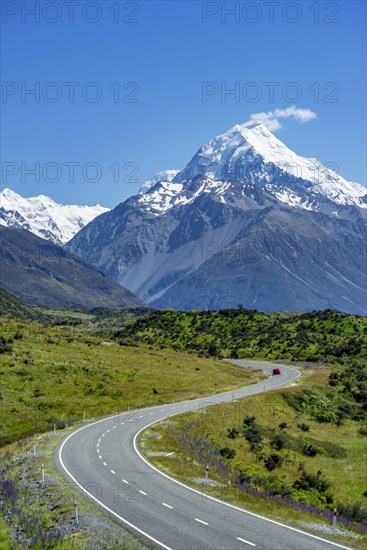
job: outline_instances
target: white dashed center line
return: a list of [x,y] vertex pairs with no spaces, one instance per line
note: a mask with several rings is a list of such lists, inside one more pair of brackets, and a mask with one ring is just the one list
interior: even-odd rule
[[104,461],[103,464],[104,466],[108,466],[107,465]]
[[173,507],[163,502],[162,505],[170,509],[173,509]]
[[111,469],[112,470],[110,470],[112,474],[115,474],[115,471]]
[[122,480],[123,482],[128,484],[129,482],[124,479]]
[[209,525],[208,523],[204,521],[197,518],[194,518],[195,520],[196,521],[207,526]]
[[246,540],[239,537],[235,537],[238,538],[236,539],[244,543],[254,547],[257,545],[251,542]]
[[143,492],[145,491],[139,490],[139,492],[145,496],[147,496],[147,493]]

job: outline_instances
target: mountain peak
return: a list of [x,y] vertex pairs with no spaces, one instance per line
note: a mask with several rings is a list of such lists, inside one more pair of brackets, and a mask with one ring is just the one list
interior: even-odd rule
[[146,193],[159,182],[171,182],[174,178],[181,170],[165,170],[156,173],[150,178],[146,180],[139,190],[139,194],[141,195]]
[[56,244],[64,244],[68,241],[82,228],[97,216],[109,210],[99,205],[91,206],[68,205],[58,204],[49,197],[44,195],[33,197],[25,198],[15,192],[9,188],[5,188],[0,194],[0,225],[25,229],[33,233],[38,236],[49,240]]

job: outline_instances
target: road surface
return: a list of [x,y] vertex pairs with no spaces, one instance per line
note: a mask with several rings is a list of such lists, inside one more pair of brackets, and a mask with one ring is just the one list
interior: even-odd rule
[[[225,503],[186,486],[164,474],[150,464],[140,453],[137,441],[140,432],[149,425],[176,414],[204,407],[211,404],[230,402],[238,398],[273,389],[289,383],[301,374],[295,369],[281,365],[281,375],[271,376],[258,384],[213,396],[172,404],[163,405],[114,416],[88,424],[74,431],[61,442],[55,453],[55,462],[67,480],[75,485],[90,500],[127,528],[155,547],[176,550],[242,550],[255,547],[259,550],[323,550],[347,547],[307,533]],[[232,362],[242,367],[256,367],[270,374],[274,365],[262,362],[236,360]]]

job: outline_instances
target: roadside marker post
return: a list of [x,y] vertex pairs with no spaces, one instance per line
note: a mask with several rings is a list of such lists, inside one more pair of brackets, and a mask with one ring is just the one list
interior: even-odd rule
[[333,528],[334,532],[336,529],[336,521],[337,517],[336,516],[337,512],[337,508],[334,508],[333,519]]
[[78,510],[76,499],[74,499],[74,508],[75,522],[78,524],[79,523]]
[[44,467],[42,463],[41,465],[41,477],[42,483],[43,485],[45,481],[44,472]]
[[209,479],[209,466],[206,466],[205,482],[208,483]]

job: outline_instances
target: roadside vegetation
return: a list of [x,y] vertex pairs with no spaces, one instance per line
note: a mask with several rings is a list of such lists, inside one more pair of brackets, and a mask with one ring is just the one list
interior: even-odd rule
[[[91,504],[85,494],[76,491],[73,486],[66,482],[53,465],[53,453],[57,445],[65,434],[64,432],[53,432],[34,438],[28,438],[0,449],[0,549],[5,550],[20,550],[26,548],[38,549],[87,550],[149,550],[151,546],[141,541],[134,535],[115,523]],[[44,465],[44,483],[41,477],[41,465]],[[78,520],[76,520],[74,502],[77,504]]]
[[[204,497],[210,495],[282,521],[311,529],[316,524],[332,525],[333,507],[337,508],[339,528],[356,532],[360,536],[349,541],[354,547],[367,548],[367,535],[366,429],[362,421],[338,415],[333,398],[335,387],[329,384],[331,372],[329,368],[319,366],[304,370],[302,378],[295,386],[244,398],[231,403],[211,406],[200,412],[192,412],[177,416],[148,428],[141,436],[140,444],[148,459],[162,470],[202,492]],[[205,483],[205,466],[209,466],[209,484]]]

